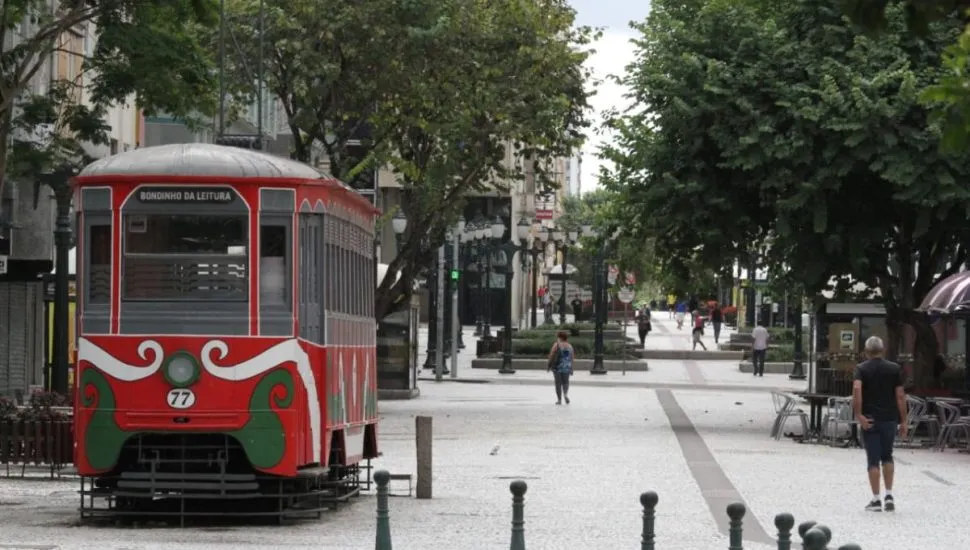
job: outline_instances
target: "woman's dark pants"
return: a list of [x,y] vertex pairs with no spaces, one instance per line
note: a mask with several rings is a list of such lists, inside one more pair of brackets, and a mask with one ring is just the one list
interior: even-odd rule
[[566,373],[562,373],[558,371],[554,371],[555,392],[557,396],[557,400],[561,400],[564,394],[568,396],[570,374]]

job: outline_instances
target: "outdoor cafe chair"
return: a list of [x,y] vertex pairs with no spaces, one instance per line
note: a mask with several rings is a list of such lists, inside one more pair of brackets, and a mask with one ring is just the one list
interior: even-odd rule
[[941,425],[939,434],[936,442],[936,446],[941,452],[945,450],[946,446],[958,432],[962,432],[965,439],[970,443],[970,418],[961,415],[960,408],[951,404],[937,401],[936,404]]
[[[835,446],[839,438],[840,431],[840,427],[845,426],[851,429],[858,426],[858,422],[855,419],[853,410],[851,397],[831,397],[828,401],[828,411],[825,415],[822,422],[823,430],[821,436],[822,442],[828,437],[830,446]],[[857,435],[862,433],[858,430],[856,430]]]
[[900,442],[911,447],[914,443],[914,439],[916,431],[920,426],[925,425],[928,427],[931,436],[935,442],[940,430],[941,424],[940,419],[935,415],[927,414],[928,406],[926,401],[914,396],[906,395],[908,413],[906,422],[908,430],[908,435],[906,439]]
[[770,436],[779,441],[783,433],[783,429],[789,418],[794,417],[800,418],[802,426],[802,435],[807,436],[809,432],[808,421],[808,414],[803,410],[796,407],[797,403],[797,398],[793,394],[773,391],[771,393],[776,415],[772,428]]

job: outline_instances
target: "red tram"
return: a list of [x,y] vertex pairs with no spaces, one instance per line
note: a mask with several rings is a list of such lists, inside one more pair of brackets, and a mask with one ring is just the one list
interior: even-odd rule
[[101,159],[85,168],[74,180],[78,235],[77,395],[75,402],[75,463],[82,480],[82,515],[173,515],[256,514],[283,516],[328,508],[356,493],[369,478],[369,461],[378,455],[377,420],[374,233],[377,210],[360,194],[306,165],[267,154],[208,144],[178,144],[145,148]]

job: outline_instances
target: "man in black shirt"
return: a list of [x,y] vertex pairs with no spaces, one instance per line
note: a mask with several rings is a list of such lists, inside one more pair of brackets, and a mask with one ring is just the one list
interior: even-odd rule
[[[897,427],[901,437],[905,438],[907,433],[907,411],[906,398],[903,386],[903,374],[900,365],[883,359],[884,347],[882,339],[873,335],[865,341],[865,350],[868,360],[856,366],[853,385],[853,406],[855,417],[863,431],[863,439],[867,456],[868,476],[872,492],[872,499],[865,509],[871,511],[894,511],[895,507],[892,489],[894,476],[893,447]],[[885,489],[884,504],[880,499],[880,466]]]

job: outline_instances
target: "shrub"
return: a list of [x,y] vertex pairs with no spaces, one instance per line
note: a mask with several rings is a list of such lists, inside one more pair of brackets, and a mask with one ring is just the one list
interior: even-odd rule
[[[528,356],[547,356],[553,343],[550,339],[512,339],[513,355]],[[581,358],[587,358],[592,357],[594,350],[594,342],[592,338],[575,338],[568,341],[573,347],[577,356]],[[622,357],[626,352],[625,342],[619,341],[604,341],[604,355],[614,357]]]
[[784,328],[772,327],[767,329],[771,338],[770,342],[777,344],[789,344],[795,342],[794,330],[789,328]]
[[41,391],[31,394],[27,406],[23,408],[18,408],[13,401],[0,397],[0,420],[38,421],[55,421],[68,419],[68,415],[52,409],[56,407],[71,407],[71,400],[68,396],[54,392]]
[[768,348],[766,354],[766,362],[791,362],[794,358],[794,345],[783,344],[781,345]]

